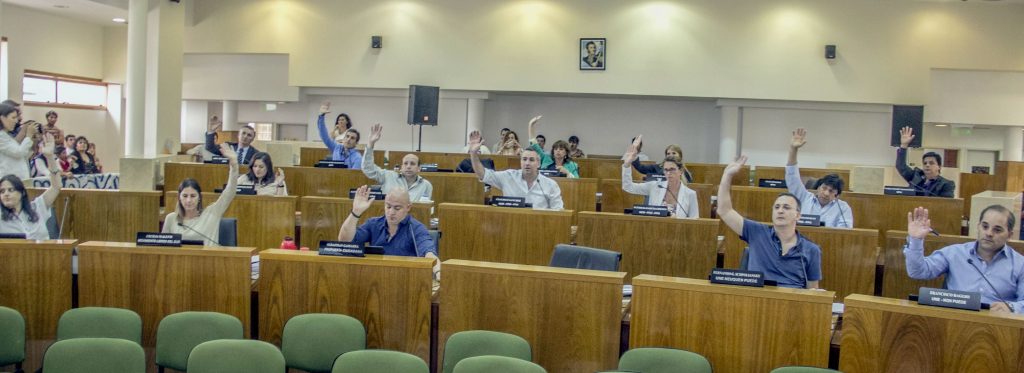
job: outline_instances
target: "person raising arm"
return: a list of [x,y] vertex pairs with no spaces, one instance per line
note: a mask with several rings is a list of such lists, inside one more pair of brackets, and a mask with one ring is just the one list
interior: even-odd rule
[[816,182],[814,193],[809,192],[802,181],[797,163],[797,154],[799,149],[806,144],[806,129],[799,128],[793,132],[790,144],[788,162],[785,168],[785,180],[788,190],[800,200],[802,208],[801,214],[812,215],[818,215],[825,226],[840,228],[853,228],[853,214],[849,205],[837,197],[842,193],[844,182],[836,173],[827,175]]
[[543,147],[539,144],[535,137],[535,133],[536,127],[539,123],[542,116],[536,116],[530,120],[528,127],[528,133],[530,140],[530,147],[541,156],[541,169],[548,170],[555,170],[569,178],[579,178],[579,167],[571,158],[569,154],[569,144],[559,139],[553,146],[550,154],[544,153]]
[[373,154],[376,144],[382,137],[383,128],[381,124],[376,124],[372,127],[368,142],[362,162],[362,171],[369,178],[381,183],[381,190],[391,190],[395,188],[402,188],[408,191],[410,200],[414,202],[431,202],[432,186],[430,181],[420,176],[420,164],[419,157],[415,154],[408,154],[403,157],[399,172],[382,169],[375,164]]

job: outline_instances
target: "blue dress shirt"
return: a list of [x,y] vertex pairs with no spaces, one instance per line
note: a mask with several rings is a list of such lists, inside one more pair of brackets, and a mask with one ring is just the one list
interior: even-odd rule
[[[908,275],[912,278],[922,280],[932,279],[946,274],[946,288],[954,290],[980,292],[982,296],[982,302],[989,303],[1000,302],[1000,298],[1007,300],[1016,313],[1024,313],[1024,260],[1024,256],[1007,245],[995,254],[991,263],[984,262],[977,253],[977,241],[947,246],[925,257],[923,240],[908,237],[904,251]],[[990,287],[981,274],[982,272],[992,284]]]
[[344,161],[349,169],[362,169],[362,155],[357,149],[348,149],[334,141],[331,137],[324,121],[325,115],[321,114],[318,118],[317,126],[319,135],[322,141],[331,152],[331,160],[336,161]]
[[382,246],[386,255],[407,256],[413,256],[424,257],[428,252],[438,255],[437,248],[435,241],[431,237],[426,227],[409,215],[399,223],[399,228],[393,237],[389,237],[387,218],[383,216],[371,218],[364,224],[358,227],[352,243],[365,243],[372,246]]
[[776,281],[778,286],[796,288],[806,288],[808,281],[820,281],[822,277],[821,270],[821,250],[819,246],[804,237],[797,232],[797,244],[784,255],[781,254],[782,246],[773,226],[756,222],[748,219],[744,219],[743,232],[740,238],[748,243],[748,270],[763,272],[766,279]]

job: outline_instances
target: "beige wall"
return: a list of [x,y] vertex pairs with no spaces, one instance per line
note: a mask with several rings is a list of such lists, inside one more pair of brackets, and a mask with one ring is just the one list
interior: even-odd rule
[[[450,89],[600,93],[883,103],[924,103],[928,98],[929,69],[933,67],[975,69],[1024,70],[1023,5],[951,2],[839,0],[731,0],[727,1],[693,0],[639,1],[599,0],[534,1],[466,0],[408,1],[404,0],[296,1],[219,0],[196,3],[194,25],[186,29],[186,53],[290,53],[290,85],[399,88],[412,84],[438,85]],[[580,37],[608,37],[608,72],[579,72],[577,46]],[[839,57],[836,65],[826,64],[823,55],[824,44],[838,44]],[[384,35],[384,49],[369,48],[370,35]]]

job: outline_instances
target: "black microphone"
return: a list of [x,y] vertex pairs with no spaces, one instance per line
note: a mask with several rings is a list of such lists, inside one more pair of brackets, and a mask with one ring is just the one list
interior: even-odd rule
[[983,272],[975,265],[972,258],[968,258],[967,261],[982,277],[994,292],[995,297],[1001,302],[1005,303],[1009,307],[1011,312],[1015,311],[1010,303],[1002,298],[999,294],[998,291]]
[[[681,204],[677,195],[671,191],[671,189],[666,186],[659,183],[657,186],[658,187],[666,190],[669,194],[673,196],[676,202],[676,206],[677,208]],[[675,211],[671,211],[674,213],[675,215]]]
[[213,239],[199,231],[187,225],[183,224],[183,222],[179,220],[177,223],[177,226],[186,228],[191,231],[196,233],[208,240],[212,242],[217,246],[223,246],[218,241],[218,240]]
[[63,229],[65,225],[66,218],[68,211],[69,196],[65,196],[64,208],[63,209],[60,226],[59,227],[57,239],[61,239],[62,235]]

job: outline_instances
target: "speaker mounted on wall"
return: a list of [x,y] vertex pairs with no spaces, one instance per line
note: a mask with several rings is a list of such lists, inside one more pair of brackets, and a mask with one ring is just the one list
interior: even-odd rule
[[836,45],[826,45],[825,48],[825,58],[829,60],[834,60],[836,57],[836,53],[837,49]]
[[923,123],[923,106],[915,105],[893,105],[893,112],[891,130],[891,146],[896,147],[900,147],[900,130],[904,127],[910,127],[913,131],[914,137],[909,146],[915,148],[921,148],[923,135],[922,131]]
[[409,90],[408,125],[427,125],[436,126],[438,123],[437,119],[439,94],[439,87],[429,86],[410,85]]

